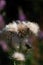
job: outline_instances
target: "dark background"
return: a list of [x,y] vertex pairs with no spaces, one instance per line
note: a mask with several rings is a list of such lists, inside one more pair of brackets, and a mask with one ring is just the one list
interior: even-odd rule
[[6,6],[6,14],[7,12],[6,16],[6,20],[7,22],[5,23],[8,23],[12,21],[13,20],[18,20],[18,7],[21,6],[23,10],[23,11],[25,14],[27,18],[27,20],[33,21],[38,23],[41,27],[42,29],[43,25],[43,0],[19,0],[21,1],[17,0],[6,0],[7,5]]

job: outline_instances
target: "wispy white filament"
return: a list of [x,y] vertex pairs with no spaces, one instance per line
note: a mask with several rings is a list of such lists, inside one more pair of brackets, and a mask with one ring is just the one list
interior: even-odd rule
[[38,35],[38,33],[40,29],[38,24],[36,23],[31,22],[27,22],[27,26],[30,30],[30,31],[36,35]]
[[11,23],[7,25],[6,24],[6,29],[7,31],[18,32],[18,29],[17,24],[18,23],[15,22]]

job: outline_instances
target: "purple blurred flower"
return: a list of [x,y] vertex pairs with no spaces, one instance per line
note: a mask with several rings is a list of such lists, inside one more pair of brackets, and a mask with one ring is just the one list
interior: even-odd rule
[[21,8],[19,8],[19,20],[23,21],[26,20],[26,17]]
[[2,15],[0,15],[0,31],[5,25],[5,23]]
[[43,39],[43,31],[40,31],[38,37],[41,39]]
[[5,41],[0,41],[0,46],[2,47],[3,51],[8,51],[9,50],[8,46]]
[[3,10],[6,4],[6,1],[4,0],[0,0],[0,10]]
[[22,14],[20,14],[19,20],[24,21],[25,20],[25,16]]

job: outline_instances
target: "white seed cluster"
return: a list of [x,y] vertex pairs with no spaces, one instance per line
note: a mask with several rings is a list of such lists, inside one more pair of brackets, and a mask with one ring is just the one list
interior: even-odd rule
[[14,54],[12,56],[13,58],[19,61],[25,61],[25,57],[24,54],[18,52],[14,52]]
[[9,31],[18,33],[19,31],[26,30],[28,27],[29,29],[33,34],[38,35],[38,33],[40,29],[38,24],[33,22],[27,21],[29,22],[23,21],[22,22],[20,21],[19,20],[17,24],[14,20],[11,24],[10,22],[7,26],[6,24],[5,28],[8,32]]

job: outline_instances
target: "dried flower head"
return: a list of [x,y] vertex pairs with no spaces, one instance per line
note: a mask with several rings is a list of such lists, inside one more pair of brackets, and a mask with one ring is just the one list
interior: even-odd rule
[[15,52],[12,56],[13,58],[19,61],[25,61],[25,58],[23,54],[18,52]]
[[27,31],[27,29],[31,31],[31,32],[37,36],[39,31],[40,31],[39,25],[37,23],[29,22],[31,21],[26,22],[24,21],[20,22],[20,20],[18,23],[14,22],[7,25],[6,26],[6,30],[14,32],[18,32],[16,33],[20,32],[24,34],[25,32],[23,31]]

